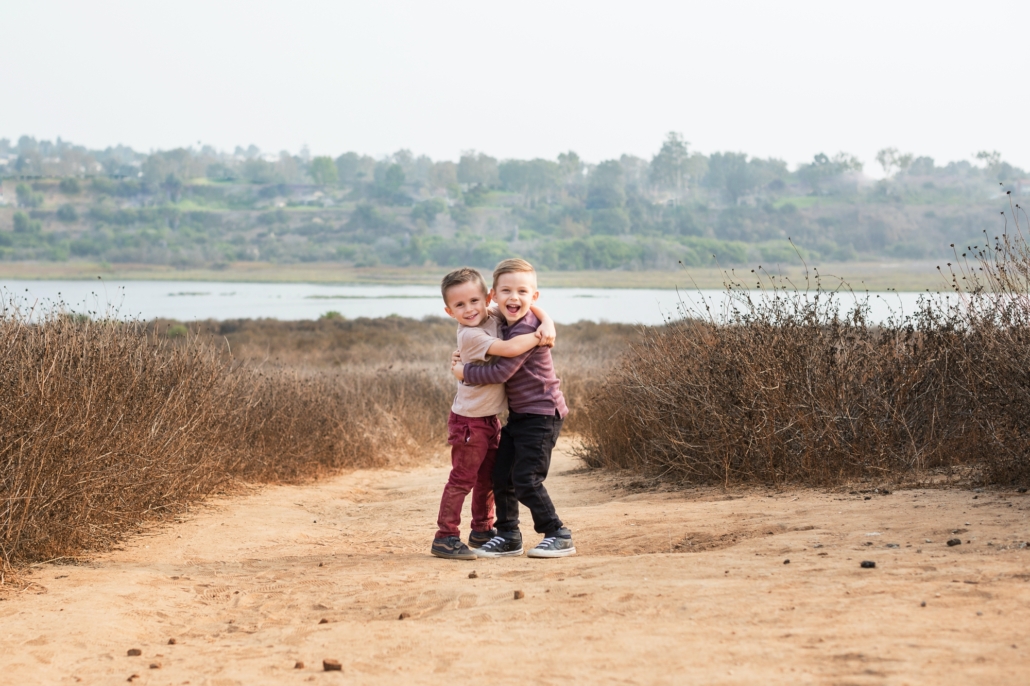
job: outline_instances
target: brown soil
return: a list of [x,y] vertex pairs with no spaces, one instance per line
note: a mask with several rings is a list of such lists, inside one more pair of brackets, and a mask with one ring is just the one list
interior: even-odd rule
[[[1030,665],[1030,556],[1027,494],[957,490],[899,490],[888,495],[808,490],[725,492],[712,488],[676,493],[632,492],[616,488],[611,478],[582,470],[563,444],[547,484],[576,541],[580,555],[562,560],[511,559],[450,562],[427,555],[445,466],[403,471],[360,471],[302,486],[276,486],[215,502],[174,525],[135,537],[121,549],[77,565],[39,566],[0,602],[0,672],[5,683],[123,683],[133,675],[135,684],[438,683],[482,679],[484,683],[1022,683]],[[343,670],[325,672],[323,660],[339,660]],[[963,545],[948,547],[945,541],[958,536]],[[875,561],[875,569],[860,569],[863,560]]]

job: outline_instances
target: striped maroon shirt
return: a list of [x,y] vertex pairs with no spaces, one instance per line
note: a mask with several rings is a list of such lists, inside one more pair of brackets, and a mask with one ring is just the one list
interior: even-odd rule
[[[521,355],[509,358],[497,357],[492,364],[472,364],[464,366],[464,379],[467,384],[476,385],[504,383],[510,409],[516,412],[551,416],[556,412],[563,418],[567,415],[568,409],[559,386],[560,381],[555,374],[550,347],[536,347]],[[520,320],[511,325],[502,324],[500,331],[503,340],[508,340],[518,335],[535,332],[541,323],[530,311]]]

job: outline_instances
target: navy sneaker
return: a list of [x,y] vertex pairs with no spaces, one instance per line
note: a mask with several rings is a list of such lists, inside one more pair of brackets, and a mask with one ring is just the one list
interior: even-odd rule
[[555,532],[546,535],[544,539],[535,547],[526,553],[528,557],[541,558],[553,558],[569,556],[576,554],[576,549],[573,543],[571,533],[569,529],[563,527]]
[[468,538],[468,546],[471,548],[479,548],[489,541],[497,535],[496,529],[491,528],[491,529],[484,531],[471,531]]
[[477,555],[469,548],[456,536],[434,539],[431,550],[432,555],[443,558],[461,560],[471,560],[476,559]]
[[475,555],[482,557],[494,557],[519,556],[523,554],[522,538],[521,533],[517,532],[499,532],[492,538],[474,551]]

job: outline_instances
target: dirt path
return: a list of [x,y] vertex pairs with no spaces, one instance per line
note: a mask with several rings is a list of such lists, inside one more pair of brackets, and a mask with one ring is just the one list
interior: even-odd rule
[[[1030,681],[1030,551],[1019,543],[1030,539],[1030,497],[1018,494],[904,490],[887,495],[837,494],[808,490],[728,496],[713,488],[678,494],[629,493],[612,488],[601,476],[581,471],[566,451],[556,456],[548,486],[582,553],[563,560],[512,559],[450,563],[427,555],[444,466],[401,472],[357,472],[302,487],[269,487],[243,497],[224,499],[85,565],[37,567],[30,588],[0,601],[0,682],[13,684],[114,683],[162,684],[405,683],[837,683],[841,684],[970,683],[1015,684]],[[340,660],[343,672],[322,672],[323,657]],[[876,561],[876,569],[860,569],[860,560]]]

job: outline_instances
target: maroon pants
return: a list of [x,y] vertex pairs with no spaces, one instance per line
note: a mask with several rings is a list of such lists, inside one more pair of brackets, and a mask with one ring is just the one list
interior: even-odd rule
[[435,538],[458,536],[462,508],[467,494],[472,491],[472,529],[476,531],[488,531],[493,527],[495,511],[492,484],[492,473],[500,437],[500,423],[496,416],[482,417],[464,417],[451,412],[448,421],[448,442],[451,447],[452,468],[442,496],[438,519],[438,531]]

